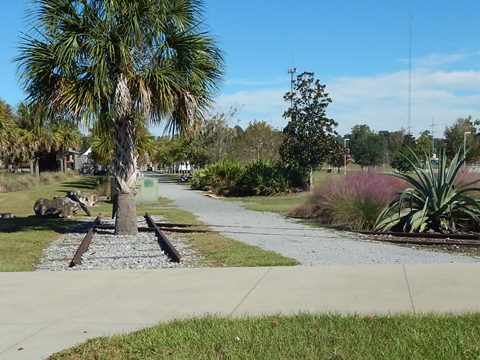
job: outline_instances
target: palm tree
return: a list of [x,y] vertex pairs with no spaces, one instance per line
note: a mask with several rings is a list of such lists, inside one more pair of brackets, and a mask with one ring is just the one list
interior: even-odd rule
[[60,164],[60,172],[66,172],[67,168],[67,162],[66,157],[69,148],[75,148],[80,146],[82,141],[80,131],[79,133],[78,128],[74,122],[70,121],[60,118],[56,118],[51,125],[52,135],[56,144],[57,144],[56,149],[58,151],[58,155]]
[[[93,155],[96,161],[106,164],[111,163],[114,159],[114,152],[115,146],[114,142],[115,138],[114,119],[110,117],[111,118],[103,118],[102,121],[96,122],[90,130],[90,135],[89,137]],[[151,136],[146,123],[143,118],[136,118],[135,145],[135,152],[138,157],[152,156],[155,150],[155,143],[153,137]]]
[[41,154],[48,153],[55,145],[55,140],[49,126],[49,115],[47,109],[39,104],[35,104],[31,105],[23,103],[20,103],[17,110],[17,113],[19,117],[18,123],[20,144],[23,148],[23,152],[29,154],[31,174],[35,171],[35,176],[39,178],[39,162]]
[[212,38],[204,31],[200,18],[203,0],[102,0],[39,0],[31,15],[36,21],[34,36],[27,36],[23,39],[20,54],[17,58],[22,81],[30,101],[47,104],[57,111],[66,111],[88,122],[101,118],[102,113],[109,112],[113,113],[115,134],[115,150],[114,161],[115,183],[119,203],[116,224],[116,234],[132,234],[137,232],[134,194],[137,175],[135,145],[136,116],[141,116],[155,123],[164,120],[178,131],[187,131],[202,118],[203,111],[209,106],[222,74],[222,57]]
[[14,129],[13,113],[11,107],[7,103],[0,99],[0,155],[3,159],[8,161],[7,153],[10,147],[10,140],[12,136],[12,133]]

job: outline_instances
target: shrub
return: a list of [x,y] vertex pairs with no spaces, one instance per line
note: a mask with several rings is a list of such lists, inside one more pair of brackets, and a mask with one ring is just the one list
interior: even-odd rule
[[23,191],[31,189],[38,184],[38,180],[33,176],[29,174],[12,174],[9,173],[0,175],[0,181],[3,192]]
[[217,194],[226,196],[233,195],[239,192],[238,183],[242,177],[245,170],[244,166],[238,162],[230,160],[223,160],[223,161],[211,164],[204,168],[195,172],[191,185],[193,189],[204,190],[210,190]]
[[66,174],[61,172],[54,172],[52,173],[53,177],[53,180],[57,182],[62,181],[63,181],[69,177],[69,173]]
[[224,161],[212,164],[201,170],[196,171],[192,180],[191,185],[193,189],[204,190],[210,190],[217,194],[227,196],[241,196],[262,195],[267,196],[287,192],[293,187],[299,188],[304,186],[303,178],[300,171],[295,168],[287,167],[281,163],[269,161],[259,160],[243,165],[235,161]]
[[280,193],[288,192],[289,188],[289,182],[286,174],[278,164],[273,162],[260,160],[261,161],[255,161],[250,163],[246,166],[244,174],[240,182],[240,186],[242,194],[247,195],[268,196]]
[[[471,172],[466,169],[467,168],[462,168],[458,173],[454,181],[454,186],[457,187],[462,186],[469,183],[474,184],[480,185],[480,173]],[[480,193],[478,192],[472,192],[471,195],[476,198],[480,198]]]
[[307,200],[307,203],[300,206],[291,213],[291,216],[314,219],[323,225],[331,225],[350,230],[361,230],[372,229],[378,216],[385,205],[389,203],[404,186],[401,181],[375,172],[353,172],[341,177],[333,175],[324,180],[320,185],[316,187]]
[[41,172],[39,178],[39,183],[42,185],[47,185],[55,182],[55,178],[54,173],[48,172]]
[[472,176],[466,174],[462,175],[460,171],[464,162],[465,155],[458,152],[448,166],[444,150],[440,155],[438,170],[434,169],[429,160],[422,161],[417,157],[410,161],[416,176],[398,173],[393,173],[392,175],[405,181],[410,186],[386,206],[379,216],[376,226],[376,230],[385,231],[393,230],[397,231],[420,232],[431,231],[443,233],[450,233],[460,231],[478,231],[480,220],[480,202],[471,196],[480,192],[478,177],[467,179]]
[[108,176],[101,176],[97,178],[97,186],[96,186],[94,191],[97,195],[110,197],[111,195],[111,178]]
[[68,171],[65,175],[60,172],[44,172],[40,173],[40,178],[36,178],[33,174],[16,174],[8,173],[0,174],[0,192],[5,192],[24,191],[32,189],[39,185],[47,185],[64,180],[68,177],[75,176],[77,173],[73,171]]

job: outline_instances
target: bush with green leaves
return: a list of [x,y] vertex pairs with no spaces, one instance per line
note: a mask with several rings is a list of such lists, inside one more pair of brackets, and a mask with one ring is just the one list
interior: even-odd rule
[[268,196],[288,192],[292,188],[301,188],[305,187],[302,173],[297,169],[277,162],[262,160],[254,161],[244,165],[235,161],[225,160],[220,162],[209,165],[203,169],[196,171],[192,180],[191,185],[193,189],[214,191],[214,193],[225,196]]
[[452,160],[448,165],[446,154],[441,152],[439,162],[438,169],[432,165],[428,158],[422,161],[416,156],[409,160],[414,170],[414,175],[400,173],[396,172],[391,175],[404,180],[409,186],[384,208],[376,221],[375,230],[383,231],[425,232],[430,231],[442,233],[452,233],[466,231],[478,231],[480,222],[480,202],[472,196],[480,191],[478,178],[467,181],[460,181],[460,172],[466,156],[458,151]]
[[209,165],[203,169],[196,171],[193,177],[191,185],[193,189],[213,191],[215,194],[226,196],[232,196],[239,192],[238,183],[242,177],[246,167],[237,161],[229,160],[224,160],[219,162]]
[[305,188],[306,185],[304,181],[301,173],[297,168],[288,166],[283,163],[263,160],[254,161],[247,164],[243,177],[240,182],[241,193],[246,196],[267,196],[289,192],[291,188]]

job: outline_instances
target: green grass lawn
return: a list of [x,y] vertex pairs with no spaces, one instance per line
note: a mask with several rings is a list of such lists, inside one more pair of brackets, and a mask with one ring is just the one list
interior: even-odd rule
[[[179,236],[187,239],[189,244],[205,259],[203,265],[214,267],[226,266],[233,267],[278,266],[286,266],[299,265],[298,261],[283,256],[277,253],[271,251],[265,250],[233,240],[218,233],[197,233],[192,233],[172,234],[172,236]],[[167,222],[183,224],[200,225],[195,229],[210,230],[207,226],[196,218],[192,213],[173,207],[169,201],[161,198],[162,206],[143,205],[137,208],[138,215],[147,212],[152,215],[160,215],[164,216]]]
[[[33,206],[36,200],[41,197],[49,198],[65,195],[66,191],[77,189],[83,191],[95,191],[100,179],[96,177],[83,177],[79,176],[57,184],[37,187],[33,190],[0,194],[0,212],[11,212],[15,215],[14,219],[0,221],[0,271],[32,271],[40,259],[44,248],[78,223],[79,219],[87,216],[80,211],[75,218],[67,219],[55,219],[39,218],[34,215]],[[192,247],[199,252],[206,261],[200,265],[217,266],[255,266],[298,265],[297,261],[278,254],[232,240],[217,233],[191,233],[180,235],[188,240]],[[174,207],[167,199],[160,199],[156,204],[137,205],[137,214],[142,216],[145,212],[164,215],[169,222],[192,224],[202,224],[190,213]],[[111,217],[112,203],[105,201],[101,201],[90,209],[93,218],[100,214],[104,217]]]
[[245,204],[242,206],[247,209],[258,211],[263,211],[274,212],[282,215],[286,215],[298,206],[304,203],[308,195],[308,192],[302,192],[304,193],[282,195],[274,196],[260,196],[248,197],[228,198],[229,201],[239,201]]
[[10,212],[15,215],[15,219],[5,220],[0,220],[0,271],[30,271],[34,269],[35,265],[41,257],[43,249],[51,242],[56,239],[62,234],[68,232],[70,228],[76,224],[75,219],[48,219],[35,217],[33,207],[36,200],[42,197],[51,198],[65,195],[66,191],[77,189],[88,192],[97,186],[97,177],[75,177],[60,183],[37,187],[31,190],[6,193],[0,194],[0,212]]
[[403,315],[383,317],[372,317],[325,315],[274,316],[258,318],[230,319],[209,317],[205,318],[176,321],[125,335],[98,338],[51,356],[50,360],[124,359],[135,360],[172,359],[316,359],[389,360],[400,359],[445,360],[480,359],[480,314],[456,316],[422,315]]

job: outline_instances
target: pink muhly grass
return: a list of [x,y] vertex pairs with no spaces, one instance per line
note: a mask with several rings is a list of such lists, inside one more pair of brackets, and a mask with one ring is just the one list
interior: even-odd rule
[[480,186],[480,173],[468,171],[467,169],[461,169],[457,174],[457,175],[454,182],[455,185],[461,185],[466,183],[470,183],[476,181],[479,183],[477,184],[473,184],[476,186]]
[[[469,171],[466,169],[461,169],[458,173],[454,181],[454,186],[461,186],[461,185],[470,183],[469,187],[476,188],[480,188],[480,173],[473,172]],[[473,191],[468,193],[475,198],[479,198],[479,192],[477,191]]]
[[328,178],[319,186],[314,190],[305,204],[296,209],[292,214],[298,216],[317,219],[320,223],[333,225],[352,230],[371,229],[373,226],[378,215],[385,205],[394,199],[397,193],[406,187],[401,180],[390,176],[373,172],[352,172],[343,177],[333,176]]

